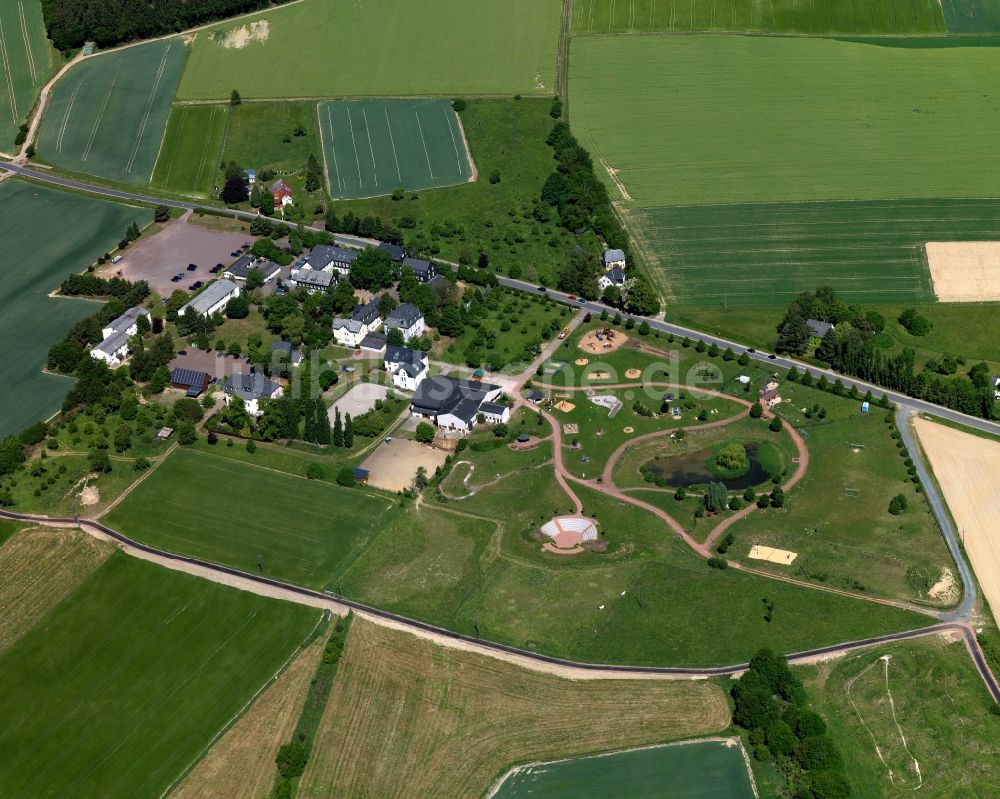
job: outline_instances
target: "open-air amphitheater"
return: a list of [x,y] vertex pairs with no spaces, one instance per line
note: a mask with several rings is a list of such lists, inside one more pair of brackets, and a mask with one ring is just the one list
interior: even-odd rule
[[584,551],[583,544],[587,542],[597,540],[598,534],[596,523],[591,519],[581,516],[557,516],[541,526],[541,532],[551,540],[544,544],[543,548],[547,551],[559,554],[574,554]]

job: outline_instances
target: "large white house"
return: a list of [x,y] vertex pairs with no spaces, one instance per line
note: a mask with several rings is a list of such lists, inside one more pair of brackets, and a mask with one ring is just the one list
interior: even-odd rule
[[335,318],[332,323],[334,337],[337,343],[344,347],[357,348],[369,333],[379,329],[382,325],[382,320],[379,315],[378,304],[378,298],[374,297],[367,303],[356,306],[350,318]]
[[402,333],[404,340],[407,341],[423,334],[426,328],[423,313],[414,305],[410,303],[403,303],[395,308],[387,317],[385,321],[386,330],[399,329]]
[[227,406],[235,396],[242,399],[248,412],[253,416],[260,416],[262,412],[260,400],[275,399],[283,395],[282,385],[269,380],[261,373],[252,374],[235,374],[227,377],[224,386],[225,398]]
[[305,258],[306,262],[313,270],[329,272],[335,271],[341,275],[348,275],[351,266],[360,253],[356,250],[348,249],[333,245],[320,244],[314,247]]
[[123,362],[129,355],[128,343],[130,338],[138,333],[138,320],[140,316],[150,319],[150,311],[137,306],[129,309],[102,329],[103,340],[90,350],[91,357],[104,361],[110,366],[114,367]]
[[465,433],[472,431],[481,412],[488,422],[506,422],[510,416],[510,410],[508,406],[495,402],[501,394],[501,387],[492,384],[439,375],[423,379],[410,403],[411,416],[429,420],[440,428]]
[[624,270],[618,267],[614,267],[603,274],[598,278],[598,289],[602,292],[610,286],[615,286],[621,289],[625,283],[625,277]]
[[211,316],[218,312],[222,312],[230,300],[237,298],[241,292],[239,285],[227,279],[223,279],[209,285],[199,294],[179,309],[178,315],[183,316],[190,311],[205,317]]
[[428,373],[428,361],[425,353],[405,347],[388,346],[384,358],[384,368],[392,378],[393,386],[408,391],[415,391]]

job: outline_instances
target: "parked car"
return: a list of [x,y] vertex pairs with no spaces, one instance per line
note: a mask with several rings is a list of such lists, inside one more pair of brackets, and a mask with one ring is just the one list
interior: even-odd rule
[[120,263],[123,260],[124,256],[120,255],[116,255],[116,256],[112,258],[110,262],[112,265]]
[[242,253],[238,250],[231,252],[231,257],[236,258],[238,258],[241,254]]
[[575,295],[569,294],[571,295],[567,295],[567,300],[572,301],[576,301],[577,297]]
[[187,266],[187,270],[188,272],[195,271],[198,269],[197,264],[192,263]]
[[252,246],[251,242],[244,242],[242,246],[243,251],[244,250],[249,250]]
[[197,281],[189,285],[188,290],[191,291],[195,291],[199,289],[204,285],[204,281]]
[[181,279],[182,278],[176,275],[170,279],[172,283],[173,282],[176,283],[180,282]]
[[223,264],[220,263],[210,269],[210,273],[216,274],[220,272],[225,268]]
[[543,286],[539,286],[538,289],[539,292],[545,293],[547,292],[547,288]]
[[772,360],[775,360],[777,356],[773,353],[768,355],[768,358]]
[[749,354],[754,354],[756,353],[756,349],[751,347],[752,348],[747,348],[746,352]]

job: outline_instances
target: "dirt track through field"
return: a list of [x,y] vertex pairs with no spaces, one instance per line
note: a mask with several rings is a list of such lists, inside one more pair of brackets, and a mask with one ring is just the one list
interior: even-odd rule
[[994,616],[1000,615],[1000,536],[997,532],[997,520],[1000,516],[1000,443],[935,423],[919,417],[914,417],[913,426],[958,528],[967,553]]

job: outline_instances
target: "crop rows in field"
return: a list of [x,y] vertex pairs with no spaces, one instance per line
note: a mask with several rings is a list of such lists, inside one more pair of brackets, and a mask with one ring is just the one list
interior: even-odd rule
[[[736,31],[817,34],[896,34],[943,33],[946,29],[941,7],[937,0],[774,0],[770,3],[759,0],[577,0],[574,6],[573,31],[579,34],[712,31]],[[977,0],[952,0],[960,6]],[[987,3],[995,0],[978,0]]]
[[651,272],[661,291],[674,302],[693,305],[782,305],[799,292],[830,284],[849,302],[886,302],[933,301],[933,295],[923,247],[926,241],[1000,240],[1000,200],[944,200],[746,204],[650,208],[635,212],[634,223],[653,262]]
[[0,5],[0,150],[10,150],[18,127],[24,121],[35,100],[36,93],[48,77],[51,69],[50,49],[47,41],[39,0],[4,0]]
[[948,32],[954,34],[1000,33],[1000,0],[942,0],[942,6]]
[[226,129],[227,106],[209,104],[205,105],[179,105],[172,108],[161,149],[152,175],[151,186],[187,195],[206,197],[212,187]]

